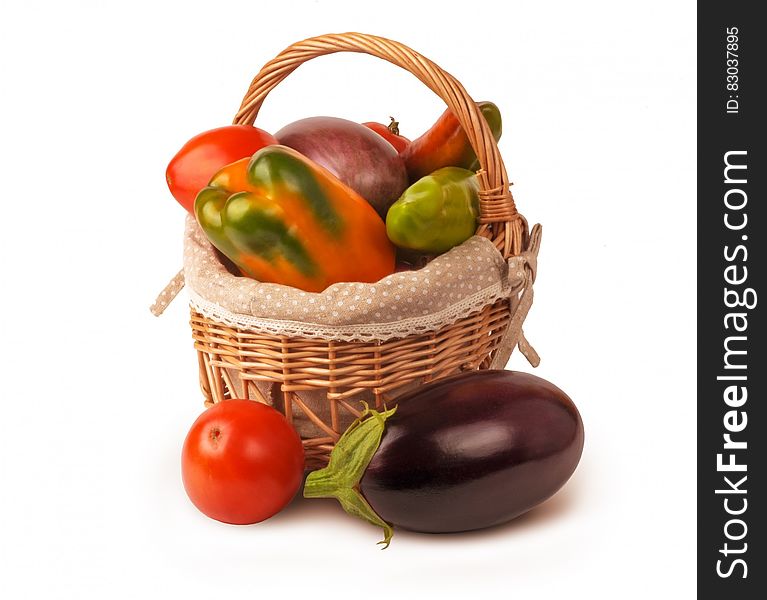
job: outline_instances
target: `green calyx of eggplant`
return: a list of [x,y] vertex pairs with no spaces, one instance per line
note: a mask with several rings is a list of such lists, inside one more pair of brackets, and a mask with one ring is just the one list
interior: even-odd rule
[[305,498],[336,498],[346,512],[382,528],[384,532],[384,539],[378,543],[388,547],[393,534],[393,528],[378,515],[361,493],[359,484],[371,460],[378,449],[385,429],[385,422],[396,412],[396,407],[380,412],[366,407],[361,416],[353,422],[340,438],[331,453],[328,466],[308,474],[305,484],[303,494]]

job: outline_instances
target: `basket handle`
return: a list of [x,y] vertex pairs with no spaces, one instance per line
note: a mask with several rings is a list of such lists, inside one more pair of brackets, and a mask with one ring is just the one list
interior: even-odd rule
[[506,258],[521,253],[527,234],[527,222],[517,211],[509,187],[508,176],[496,142],[488,125],[476,104],[458,80],[428,59],[401,43],[377,36],[358,33],[345,33],[316,36],[291,45],[266,64],[252,81],[233,122],[252,126],[267,94],[303,63],[315,57],[341,52],[365,53],[385,60],[410,72],[441,98],[457,118],[477,156],[481,168],[477,173],[480,189],[480,216],[477,234],[491,239]]

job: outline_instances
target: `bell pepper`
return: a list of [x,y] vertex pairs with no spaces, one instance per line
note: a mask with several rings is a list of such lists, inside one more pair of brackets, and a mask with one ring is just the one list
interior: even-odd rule
[[386,227],[389,238],[398,247],[425,253],[442,253],[463,242],[475,233],[479,211],[479,186],[475,173],[466,169],[455,167],[446,167],[422,178],[405,190],[401,197],[391,206],[387,214]]
[[333,283],[347,281],[374,282],[394,271],[395,251],[386,234],[384,223],[367,201],[337,179],[328,171],[297,152],[284,146],[274,145],[259,150],[250,158],[239,160],[221,169],[195,199],[195,213],[200,225],[214,246],[235,263],[242,273],[260,281],[284,284],[312,292],[320,292]]
[[[430,129],[410,143],[401,153],[407,169],[409,180],[413,182],[443,167],[451,166],[460,167],[476,171],[479,167],[477,157],[455,115],[448,108]],[[496,141],[500,139],[502,132],[502,121],[500,112],[497,106],[491,102],[485,101],[476,103],[490,128]]]

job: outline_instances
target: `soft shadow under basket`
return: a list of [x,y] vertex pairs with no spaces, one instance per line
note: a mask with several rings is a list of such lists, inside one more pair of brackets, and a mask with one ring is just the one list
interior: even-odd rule
[[400,43],[370,35],[351,33],[319,36],[292,45],[266,64],[252,81],[233,123],[252,125],[267,94],[302,63],[315,57],[340,52],[366,53],[405,68],[445,101],[467,134],[481,165],[479,172],[481,216],[476,236],[416,271],[393,274],[375,284],[341,283],[315,294],[229,274],[191,216],[186,223],[184,268],[161,294],[151,311],[159,315],[187,281],[191,299],[191,327],[199,364],[199,378],[206,406],[228,398],[246,398],[267,403],[282,411],[304,439],[307,469],[323,466],[340,434],[363,411],[363,402],[378,409],[413,387],[465,370],[504,368],[515,346],[536,366],[540,360],[523,335],[522,326],[532,302],[541,226],[528,230],[526,220],[517,212],[498,147],[476,104],[456,79],[429,60]]

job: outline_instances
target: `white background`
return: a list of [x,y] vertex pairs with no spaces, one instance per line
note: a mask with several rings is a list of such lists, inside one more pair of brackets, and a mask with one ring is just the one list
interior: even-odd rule
[[[0,2],[0,170],[1,174],[0,247],[2,273],[0,353],[0,595],[9,598],[258,598],[303,595],[342,598],[484,597],[493,591],[516,599],[694,597],[695,519],[695,411],[693,382],[695,347],[695,5],[691,2],[648,1],[634,7],[618,2],[318,2],[34,3]],[[259,526],[231,527],[206,519],[188,502],[180,481],[179,452],[185,433],[203,407],[183,296],[158,320],[146,308],[181,263],[182,210],[167,192],[163,172],[170,157],[192,134],[230,121],[251,78],[262,64],[290,43],[315,34],[351,30],[376,33],[410,44],[457,76],[475,98],[495,100],[505,115],[502,147],[521,212],[545,226],[536,299],[525,330],[544,360],[536,372],[567,391],[582,411],[587,440],[580,468],[562,491],[543,506],[507,526],[466,535],[428,536],[398,532],[389,550],[378,550],[379,531],[346,515],[331,501],[296,500],[287,510]],[[439,100],[404,71],[367,56],[334,55],[303,66],[268,98],[258,124],[269,131],[300,117],[326,113],[365,122],[397,115],[404,134],[417,137],[444,109]],[[509,367],[530,370],[523,358],[515,353]]]

